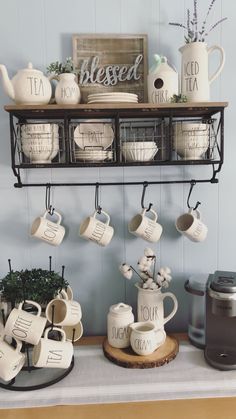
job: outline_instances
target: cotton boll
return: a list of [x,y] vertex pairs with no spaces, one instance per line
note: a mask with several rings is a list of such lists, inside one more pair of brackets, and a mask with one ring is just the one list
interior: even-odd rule
[[144,253],[145,256],[147,257],[151,257],[155,256],[155,255],[152,249],[150,248],[145,248]]
[[132,278],[133,273],[132,269],[130,269],[124,273],[123,274],[124,277],[129,280]]
[[122,274],[125,278],[130,280],[132,278],[133,272],[130,266],[130,265],[123,263],[125,264],[120,265],[119,269]]
[[143,289],[148,289],[148,286],[145,282],[142,286]]
[[145,283],[148,285],[151,285],[153,282],[153,278],[149,278]]
[[152,282],[151,286],[150,284],[150,289],[154,290],[159,288],[158,285],[154,282]]

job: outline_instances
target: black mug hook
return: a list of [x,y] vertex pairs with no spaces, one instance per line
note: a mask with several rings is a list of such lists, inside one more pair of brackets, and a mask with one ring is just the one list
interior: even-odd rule
[[196,205],[194,206],[196,207],[192,207],[189,202],[190,198],[193,188],[196,184],[196,181],[194,180],[193,179],[190,183],[190,188],[187,200],[187,205],[189,209],[192,208],[194,209],[192,210],[196,210],[201,203],[200,201],[197,201]]
[[51,186],[48,182],[48,184],[46,184],[46,189],[45,202],[45,206],[48,213],[52,216],[54,212],[55,208],[53,208],[50,201],[51,201]]
[[101,214],[101,210],[102,210],[101,206],[99,204],[99,183],[96,183],[95,190],[95,209],[98,214]]
[[144,203],[144,201],[147,185],[148,187],[148,183],[146,180],[143,184],[143,188],[141,200],[141,206],[143,209],[146,208],[147,213],[149,211],[150,211],[151,208],[153,204],[151,203],[150,202],[148,207],[145,207]]

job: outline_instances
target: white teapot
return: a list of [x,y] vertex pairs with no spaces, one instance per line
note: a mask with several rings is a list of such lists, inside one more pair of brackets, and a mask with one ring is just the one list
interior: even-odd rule
[[50,82],[46,76],[41,71],[34,69],[32,63],[28,63],[28,67],[24,69],[19,70],[15,76],[10,81],[5,65],[0,64],[0,72],[2,76],[3,83],[3,87],[5,92],[16,104],[39,105],[48,104],[51,98],[52,90]]

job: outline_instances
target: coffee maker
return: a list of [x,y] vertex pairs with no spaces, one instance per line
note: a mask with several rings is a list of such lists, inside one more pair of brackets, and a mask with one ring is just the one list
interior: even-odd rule
[[229,370],[236,369],[236,272],[217,271],[209,276],[206,287],[206,311],[205,338],[206,336],[205,357],[206,361],[212,366],[221,370]]

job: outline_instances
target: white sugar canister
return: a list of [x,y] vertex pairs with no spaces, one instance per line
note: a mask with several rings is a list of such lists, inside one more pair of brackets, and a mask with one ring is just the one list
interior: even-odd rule
[[107,318],[107,329],[108,341],[111,346],[117,348],[127,348],[130,344],[130,334],[131,330],[128,326],[134,322],[134,316],[132,312],[132,307],[126,304],[122,303],[118,303],[110,307],[109,312]]

